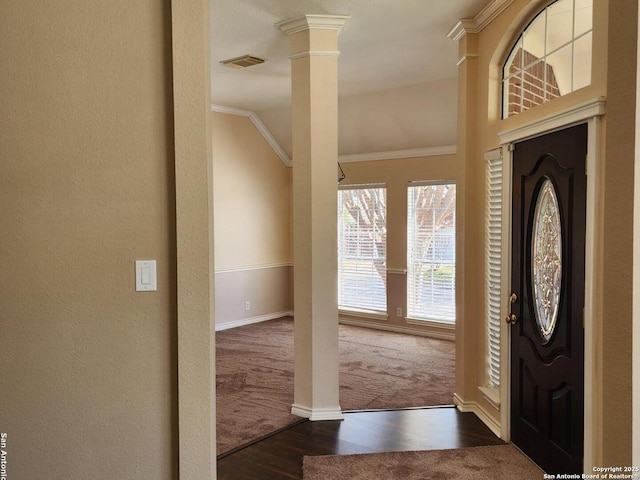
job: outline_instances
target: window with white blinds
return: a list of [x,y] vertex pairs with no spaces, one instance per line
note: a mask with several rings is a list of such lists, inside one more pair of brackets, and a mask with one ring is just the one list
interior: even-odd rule
[[502,261],[502,180],[503,168],[501,155],[487,155],[486,164],[486,207],[485,211],[486,237],[485,241],[486,273],[486,285],[487,353],[487,387],[500,387],[500,342],[501,300],[502,296],[501,287]]
[[386,242],[387,236],[386,213],[386,187],[377,185],[351,186],[338,190],[338,303],[340,309],[387,313],[386,288]]
[[441,184],[423,184],[411,183],[408,188],[408,207],[407,230],[408,241],[407,278],[407,313],[410,318],[421,320],[431,320],[455,323],[455,254],[456,232],[455,224],[456,210],[456,185],[451,183]]

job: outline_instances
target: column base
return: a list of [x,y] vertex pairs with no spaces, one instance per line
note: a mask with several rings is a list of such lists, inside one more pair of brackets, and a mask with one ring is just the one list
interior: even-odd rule
[[294,404],[293,403],[291,410],[292,414],[300,417],[307,418],[312,421],[331,420],[343,420],[344,417],[340,408],[332,409],[334,408],[326,409],[312,409]]

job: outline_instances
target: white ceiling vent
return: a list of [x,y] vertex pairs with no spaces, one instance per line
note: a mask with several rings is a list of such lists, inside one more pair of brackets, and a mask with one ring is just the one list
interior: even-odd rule
[[219,62],[226,66],[234,68],[245,68],[251,66],[260,64],[265,62],[265,60],[254,56],[248,55],[244,55],[242,56],[226,60]]

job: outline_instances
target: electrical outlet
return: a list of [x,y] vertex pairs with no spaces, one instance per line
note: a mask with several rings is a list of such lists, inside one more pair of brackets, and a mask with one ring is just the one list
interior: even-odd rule
[[402,309],[401,307],[397,307],[396,311],[396,315],[398,318],[402,318]]
[[249,311],[251,308],[251,306],[250,301],[246,301],[245,304],[245,311]]

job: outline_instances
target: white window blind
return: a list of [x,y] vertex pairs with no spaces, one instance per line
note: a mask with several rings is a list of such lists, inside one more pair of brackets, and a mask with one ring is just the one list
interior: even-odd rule
[[410,184],[408,188],[408,208],[407,231],[408,238],[407,285],[408,316],[417,319],[442,321],[450,323],[455,323],[455,223],[456,187],[454,183],[446,184]]
[[386,240],[387,236],[386,215],[386,189],[382,186],[351,186],[338,190],[338,301],[340,309],[378,312],[387,313],[386,291]]
[[501,156],[489,156],[486,161],[486,207],[485,211],[486,237],[485,245],[486,269],[486,285],[487,353],[487,385],[491,387],[498,387],[500,383],[500,340],[501,300],[502,296],[501,287],[502,257],[502,177],[503,169]]

